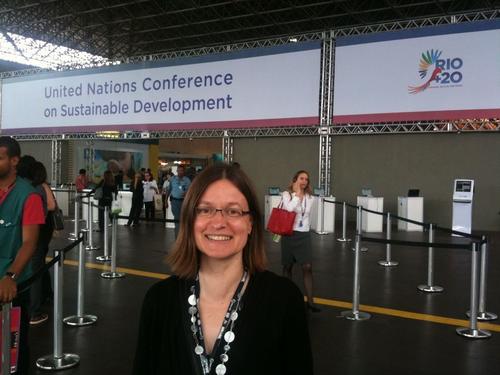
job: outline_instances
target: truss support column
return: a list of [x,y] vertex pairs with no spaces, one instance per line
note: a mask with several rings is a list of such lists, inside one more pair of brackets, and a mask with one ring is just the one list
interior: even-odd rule
[[54,186],[61,183],[62,181],[61,159],[61,155],[62,141],[59,139],[52,139],[51,144],[52,167],[51,180],[51,184]]
[[319,147],[319,187],[323,189],[325,195],[330,195],[331,171],[332,141],[332,137],[330,133],[330,128],[332,124],[332,110],[333,66],[334,40],[331,32],[325,32],[323,35],[321,63],[320,98],[320,110]]
[[222,148],[224,161],[228,163],[232,163],[233,161],[233,138],[230,136],[228,131],[224,131],[223,142]]
[[94,142],[95,141],[91,140],[86,142],[84,152],[84,156],[85,168],[87,172],[87,176],[92,180],[94,176],[94,167],[95,153]]

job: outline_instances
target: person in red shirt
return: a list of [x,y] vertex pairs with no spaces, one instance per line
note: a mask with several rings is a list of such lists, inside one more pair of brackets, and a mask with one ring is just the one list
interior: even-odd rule
[[29,290],[18,291],[16,283],[24,281],[31,276],[30,260],[34,252],[38,239],[39,225],[44,223],[45,219],[41,197],[35,191],[29,182],[17,176],[16,169],[21,153],[19,143],[12,138],[3,136],[0,139],[0,241],[3,245],[0,249],[0,304],[13,302],[13,306],[21,306],[21,320],[19,350],[19,356],[17,374],[27,374],[29,370],[29,357],[28,340],[30,296]]
[[79,171],[79,175],[77,176],[75,181],[75,185],[77,192],[81,192],[89,186],[89,180],[87,175],[86,174],[86,170],[84,169],[80,169]]

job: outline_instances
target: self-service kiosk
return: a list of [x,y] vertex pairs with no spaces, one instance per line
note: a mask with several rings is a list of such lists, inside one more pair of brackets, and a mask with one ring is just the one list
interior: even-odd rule
[[454,179],[453,203],[452,226],[453,230],[459,231],[470,234],[471,232],[472,209],[474,186],[474,180],[468,179]]

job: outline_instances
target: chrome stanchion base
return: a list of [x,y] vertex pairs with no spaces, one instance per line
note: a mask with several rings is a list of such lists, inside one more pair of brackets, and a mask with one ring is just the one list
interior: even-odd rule
[[69,235],[67,239],[71,241],[73,241],[78,240],[78,236],[73,233],[69,233]]
[[385,267],[393,267],[398,266],[399,262],[395,261],[390,261],[384,260],[382,261],[378,261],[378,264]]
[[[477,319],[481,321],[487,321],[494,320],[498,319],[498,315],[490,312],[478,312]],[[466,314],[469,318],[470,316],[470,311],[467,311]]]
[[85,315],[81,316],[73,315],[75,316],[70,316],[63,319],[64,323],[70,326],[84,326],[94,324],[97,320],[97,316],[91,315]]
[[417,286],[417,289],[423,292],[430,293],[439,293],[444,291],[444,288],[440,286],[435,286],[423,285],[423,284]]
[[121,278],[125,277],[125,273],[113,272],[103,272],[102,274],[101,272],[101,277],[109,279],[120,278]]
[[36,364],[37,367],[44,370],[59,370],[71,368],[79,364],[80,358],[78,355],[69,353],[63,353],[61,357],[55,357],[52,355],[48,355],[37,359]]
[[97,256],[96,259],[97,261],[102,262],[107,262],[111,261],[111,256],[107,256],[101,255],[103,256]]
[[347,310],[349,311],[345,311],[341,312],[341,316],[342,316],[349,320],[354,320],[358,321],[367,320],[371,318],[371,316],[369,313],[357,311]]
[[322,231],[315,231],[316,234],[323,235],[330,234],[328,232]]
[[88,251],[93,251],[101,249],[97,246],[94,246],[86,245],[84,249]]
[[458,334],[465,337],[475,339],[480,339],[487,338],[491,337],[491,332],[490,332],[486,330],[472,329],[468,327],[462,327],[456,329],[457,334]]
[[337,238],[337,241],[342,242],[349,242],[352,240],[348,238],[344,238],[344,237],[342,238]]

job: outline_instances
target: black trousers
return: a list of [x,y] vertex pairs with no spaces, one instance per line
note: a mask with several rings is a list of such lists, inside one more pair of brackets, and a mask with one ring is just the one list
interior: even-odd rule
[[17,306],[21,307],[21,315],[18,360],[18,368],[15,374],[20,375],[25,375],[29,374],[30,364],[29,359],[30,357],[28,341],[29,330],[30,310],[30,289],[18,294],[16,298],[13,301],[13,306]]
[[138,223],[139,225],[139,219],[142,209],[143,204],[142,200],[132,200],[132,204],[129,215],[128,224],[128,225],[133,224],[137,225]]
[[145,208],[145,216],[146,220],[153,219],[155,218],[155,205],[154,201],[150,201],[152,202],[144,202]]
[[[31,306],[30,311],[31,318],[40,314],[41,306],[46,299],[52,297],[52,289],[49,271],[45,271],[44,274],[33,283],[30,289]],[[52,238],[53,232],[52,225],[46,223],[40,227],[39,239],[31,261],[33,272],[36,272],[45,265],[45,258],[49,250],[49,244]]]

